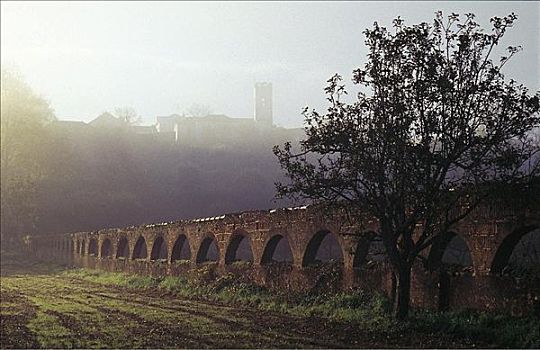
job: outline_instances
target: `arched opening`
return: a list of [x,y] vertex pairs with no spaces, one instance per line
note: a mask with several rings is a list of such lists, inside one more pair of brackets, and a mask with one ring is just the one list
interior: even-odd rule
[[107,258],[111,256],[112,251],[111,247],[111,243],[110,239],[107,238],[102,242],[100,256],[103,258]]
[[444,311],[449,309],[451,297],[451,276],[453,275],[472,272],[473,263],[469,248],[465,240],[460,236],[452,232],[449,232],[437,238],[431,248],[428,258],[428,268],[432,271],[439,270],[439,295],[438,304],[439,310]]
[[265,247],[261,261],[262,265],[270,264],[275,262],[286,263],[292,263],[293,260],[292,253],[287,237],[282,236],[284,235],[277,234],[272,237],[268,242]]
[[82,255],[86,253],[86,242],[84,238],[81,242],[80,253]]
[[472,259],[468,245],[462,237],[456,234],[450,241],[447,246],[442,256],[441,261],[442,265],[446,267],[453,266],[460,270],[471,268],[473,264]]
[[230,241],[226,251],[225,262],[226,264],[230,264],[236,261],[242,261],[253,262],[253,257],[250,240],[249,238],[243,235],[239,234],[235,234]]
[[362,236],[358,241],[354,256],[353,263],[353,268],[369,267],[375,265],[383,263],[387,260],[386,247],[385,249],[384,243],[381,236],[374,232],[369,232]]
[[321,230],[314,235],[309,242],[305,252],[302,264],[304,267],[323,263],[338,262],[343,262],[343,253],[337,237],[332,233],[325,230]]
[[473,263],[469,248],[465,240],[460,236],[453,232],[449,232],[437,238],[431,248],[428,258],[428,267],[433,271],[439,269],[443,269],[449,272],[458,272],[471,271]]
[[491,270],[492,273],[509,275],[518,277],[527,275],[540,276],[540,228],[537,226],[527,226],[515,231],[506,237],[498,248],[492,263]]
[[151,253],[151,260],[167,260],[168,258],[168,252],[166,243],[163,237],[162,236],[158,236],[154,241]]
[[91,238],[89,242],[88,253],[88,255],[93,256],[97,256],[98,250],[98,246],[97,241],[95,238]]
[[203,263],[209,261],[218,261],[219,256],[217,244],[214,238],[206,237],[202,242],[198,251],[197,256],[196,263]]
[[128,240],[126,237],[122,237],[119,241],[117,247],[116,258],[120,258],[127,259],[129,256],[129,247]]
[[137,240],[135,245],[134,248],[132,258],[133,260],[138,259],[146,259],[147,257],[147,245],[145,240],[143,236],[140,236]]
[[76,249],[75,253],[78,254],[80,254],[80,248],[81,244],[79,240],[77,240],[76,243]]
[[172,250],[171,257],[171,261],[187,261],[191,260],[191,248],[189,242],[187,238],[183,233],[176,240]]

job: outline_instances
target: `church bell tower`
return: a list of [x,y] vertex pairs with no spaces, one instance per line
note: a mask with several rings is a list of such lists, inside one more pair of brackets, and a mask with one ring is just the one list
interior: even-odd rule
[[257,122],[269,125],[273,125],[272,99],[272,84],[267,82],[259,82],[255,84],[254,93],[255,107],[254,114],[254,118]]

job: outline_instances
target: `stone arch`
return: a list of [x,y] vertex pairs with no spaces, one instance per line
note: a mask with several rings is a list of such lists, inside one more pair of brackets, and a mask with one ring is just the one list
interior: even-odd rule
[[88,255],[93,256],[97,256],[98,254],[98,243],[96,238],[90,238],[88,246]]
[[378,233],[373,231],[369,231],[360,236],[357,243],[354,251],[353,264],[353,268],[361,268],[367,264],[380,263],[384,262],[387,258],[386,251],[382,238]]
[[428,257],[428,268],[433,271],[442,267],[447,267],[452,266],[466,268],[473,267],[473,262],[469,244],[467,242],[461,235],[451,231],[439,236],[434,242],[430,250]]
[[151,253],[150,259],[153,260],[167,260],[168,258],[168,251],[166,242],[162,235],[158,235],[154,240]]
[[490,272],[496,274],[501,274],[508,265],[515,249],[518,245],[524,236],[537,231],[540,230],[540,225],[536,224],[534,225],[529,225],[521,227],[515,230],[506,236],[498,247],[491,264]]
[[456,273],[461,273],[465,271],[471,272],[473,266],[473,262],[469,244],[466,241],[462,236],[454,232],[447,232],[436,238],[430,250],[427,262],[429,271],[438,271],[438,307],[440,311],[447,311],[450,307],[452,297],[453,289],[451,285],[456,282],[450,277]]
[[206,236],[202,241],[198,250],[196,259],[196,263],[202,263],[208,261],[219,261],[219,248],[216,239],[212,234],[211,236]]
[[328,230],[323,229],[315,233],[310,240],[304,252],[302,262],[302,266],[305,267],[316,264],[318,261],[325,262],[333,260],[343,262],[344,256],[342,244],[336,235]]
[[180,234],[177,238],[173,246],[171,254],[171,261],[184,260],[191,260],[191,247],[188,239],[185,234]]
[[236,261],[244,261],[253,262],[253,253],[251,245],[251,240],[247,233],[243,232],[235,232],[230,238],[227,247],[225,257],[225,264],[230,264]]
[[283,235],[279,234],[275,234],[268,240],[265,246],[260,263],[263,265],[269,264],[275,261],[278,262],[286,262],[293,263],[293,257],[291,247],[287,237]]
[[123,258],[128,259],[129,257],[129,243],[127,237],[123,236],[119,240],[117,244],[116,257],[117,258]]
[[108,238],[107,238],[101,243],[100,257],[105,258],[111,257],[112,255],[112,247],[111,240]]
[[86,240],[84,239],[82,239],[81,244],[80,250],[80,254],[82,255],[86,254]]
[[138,259],[146,259],[148,254],[147,251],[147,246],[145,238],[141,235],[142,236],[139,236],[134,246],[133,251],[132,258],[133,260]]

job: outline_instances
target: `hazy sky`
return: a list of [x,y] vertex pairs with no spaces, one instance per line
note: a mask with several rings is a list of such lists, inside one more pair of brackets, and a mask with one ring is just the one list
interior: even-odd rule
[[472,2],[267,2],[261,3],[239,2],[151,2],[39,2],[1,2],[1,52],[2,66],[17,70],[35,90],[48,99],[60,119],[77,119],[89,121],[102,112],[120,106],[132,106],[143,116],[145,122],[154,122],[157,115],[165,115],[186,110],[194,103],[206,104],[216,113],[223,113],[233,117],[251,117],[253,113],[253,86],[256,81],[271,81],[274,87],[274,120],[278,125],[297,126],[302,124],[301,109],[307,105],[317,108],[326,106],[323,91],[326,80],[337,71],[350,82],[352,70],[366,62],[363,31],[375,21],[390,27],[392,18],[400,15],[409,24],[432,20],[435,10],[460,13],[473,12],[480,23],[487,25],[490,17],[515,12],[519,17],[517,24],[507,35],[503,45],[522,45],[524,49],[506,68],[506,73],[535,91],[540,88],[539,78],[540,46],[539,40],[540,2]]

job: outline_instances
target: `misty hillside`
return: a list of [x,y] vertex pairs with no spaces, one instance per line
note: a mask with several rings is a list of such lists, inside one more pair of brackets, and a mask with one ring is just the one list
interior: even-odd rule
[[251,136],[243,130],[242,138],[216,142],[216,134],[208,135],[203,128],[198,137],[197,145],[175,143],[154,135],[141,135],[128,128],[98,128],[76,122],[53,122],[48,128],[51,133],[51,140],[49,155],[51,173],[36,185],[37,232],[62,232],[92,230],[107,227],[116,227],[149,222],[167,221],[193,217],[208,216],[251,209],[264,209],[285,204],[274,201],[275,189],[274,182],[282,178],[283,174],[272,151],[274,145],[300,138],[304,130],[270,127],[260,130]]

